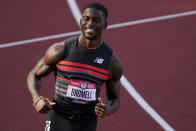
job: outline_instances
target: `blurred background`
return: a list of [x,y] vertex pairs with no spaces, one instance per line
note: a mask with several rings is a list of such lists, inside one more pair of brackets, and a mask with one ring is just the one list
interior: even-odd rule
[[[147,112],[128,91],[130,88],[130,84],[122,83],[121,92],[121,105],[119,109],[115,114],[103,119],[99,119],[98,127],[97,131],[160,131],[167,130],[188,131],[195,131],[196,111],[196,80],[196,51],[196,30],[195,26],[196,20],[196,0],[157,0],[126,0],[122,1],[118,0],[97,0],[108,8],[109,12],[109,17],[108,19],[109,27],[104,33],[104,40],[108,45],[114,49],[115,53],[119,58],[123,64],[124,70],[124,76],[133,87],[149,105],[162,119],[167,125],[162,125]],[[36,113],[32,105],[32,99],[27,89],[26,78],[29,72],[44,54],[47,48],[55,42],[59,42],[78,34],[80,29],[70,9],[71,8],[66,0],[49,0],[45,1],[41,0],[19,0],[1,0],[0,5],[0,92],[0,131],[43,131],[45,126],[45,121],[48,115]],[[54,94],[54,77],[52,73],[47,77],[42,79],[42,84],[41,95],[52,99]],[[92,0],[73,0],[81,10],[83,6],[90,2],[95,2]],[[105,90],[104,86],[100,95],[105,99]]]

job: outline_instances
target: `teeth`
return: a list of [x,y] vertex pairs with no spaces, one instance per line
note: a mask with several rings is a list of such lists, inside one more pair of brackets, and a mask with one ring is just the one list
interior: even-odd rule
[[87,29],[96,29],[91,27],[91,28],[90,27],[86,27],[86,29]]
[[89,29],[88,27],[87,32],[92,33],[94,32],[94,29]]

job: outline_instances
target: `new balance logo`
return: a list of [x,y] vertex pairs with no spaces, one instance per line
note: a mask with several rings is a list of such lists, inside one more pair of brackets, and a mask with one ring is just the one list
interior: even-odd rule
[[97,57],[94,61],[95,63],[102,64],[104,60],[104,59]]

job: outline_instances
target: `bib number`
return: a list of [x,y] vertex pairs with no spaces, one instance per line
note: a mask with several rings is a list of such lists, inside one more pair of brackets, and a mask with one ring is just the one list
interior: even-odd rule
[[79,103],[81,103],[81,101],[86,102],[95,101],[96,99],[96,88],[95,84],[87,82],[85,82],[74,80],[70,80],[68,87],[68,88],[67,92],[66,97],[71,98],[76,102]]

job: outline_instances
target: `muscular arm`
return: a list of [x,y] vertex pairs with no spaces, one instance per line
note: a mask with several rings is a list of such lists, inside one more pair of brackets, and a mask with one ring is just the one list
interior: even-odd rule
[[[64,49],[64,46],[63,41],[62,43],[58,43],[53,45],[46,51],[45,55],[41,59],[30,72],[28,75],[27,80],[27,86],[30,93],[32,97],[34,103],[40,96],[41,80],[42,77],[46,76],[51,72],[52,72],[56,64],[61,57],[62,57]],[[36,110],[39,112],[39,111],[37,108]],[[36,106],[35,107],[36,109]]]
[[106,113],[110,114],[114,112],[119,108],[120,104],[120,79],[122,75],[123,71],[122,65],[121,64],[117,57],[114,55],[113,55],[111,60],[110,73],[110,78],[106,83],[106,96],[107,94],[106,106],[108,106],[108,112]]
[[120,104],[120,79],[122,75],[123,71],[122,65],[121,64],[117,57],[113,54],[112,59],[111,57],[110,70],[110,78],[106,83],[106,91],[107,99],[105,103],[101,100],[99,100],[99,102],[97,106],[96,107],[95,111],[98,116],[102,117],[106,115],[109,115],[115,112],[119,108]]

